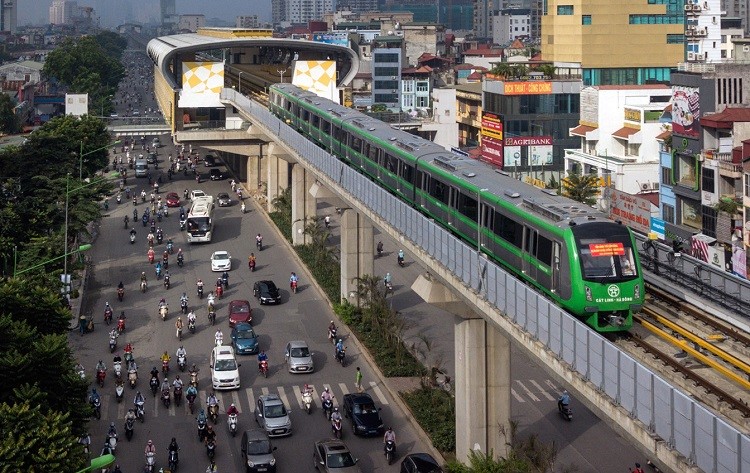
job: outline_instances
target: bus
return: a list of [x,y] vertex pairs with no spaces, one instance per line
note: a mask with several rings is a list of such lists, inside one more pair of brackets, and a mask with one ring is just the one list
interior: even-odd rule
[[212,238],[213,228],[213,221],[214,201],[213,197],[207,196],[194,199],[189,211],[186,222],[187,238],[188,243],[201,242],[210,242]]

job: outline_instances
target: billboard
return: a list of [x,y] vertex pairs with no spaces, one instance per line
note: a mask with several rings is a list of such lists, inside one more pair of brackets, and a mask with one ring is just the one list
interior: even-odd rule
[[316,32],[318,33],[313,33],[312,38],[313,41],[327,44],[338,45],[346,47],[350,46],[349,45],[349,39],[348,41],[349,33],[347,32]]
[[504,95],[539,95],[552,94],[552,82],[548,81],[529,81],[525,82],[504,82],[503,85]]
[[553,165],[553,145],[530,145],[530,166],[538,166]]
[[503,165],[503,144],[502,140],[498,140],[487,136],[482,136],[481,141],[481,159],[494,165],[502,167]]
[[482,112],[481,125],[481,131],[482,137],[489,137],[503,141],[503,128],[500,116],[496,114],[487,112]]
[[[521,166],[522,155],[526,154],[528,160],[527,164],[531,166],[544,166],[553,164],[553,138],[550,136],[518,136],[514,137],[506,137],[504,141],[504,160],[506,166]],[[525,154],[522,148],[527,148]]]
[[88,114],[88,94],[65,94],[65,115],[73,115],[78,117]]
[[299,60],[294,62],[294,68],[292,84],[335,102],[340,103],[336,80],[337,76],[336,65],[336,61],[324,60],[317,60],[305,61]]
[[201,107],[216,108],[222,108],[224,107],[219,98],[221,90],[224,86],[224,64],[220,62],[198,62],[186,61],[182,63],[182,86],[178,102],[178,107],[183,108],[197,108]]
[[609,217],[614,220],[619,220],[629,227],[644,234],[648,234],[651,230],[651,216],[652,204],[648,199],[611,188],[605,188],[603,191],[603,199],[609,198]]
[[673,134],[695,138],[699,136],[700,101],[699,89],[694,87],[672,86],[672,130]]

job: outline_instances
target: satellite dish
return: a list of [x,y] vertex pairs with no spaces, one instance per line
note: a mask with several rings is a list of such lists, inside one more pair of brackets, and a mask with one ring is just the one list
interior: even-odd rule
[[394,31],[390,30],[387,32],[387,35],[394,35]]
[[400,22],[396,22],[395,25],[395,29],[397,29],[397,30],[401,28]]

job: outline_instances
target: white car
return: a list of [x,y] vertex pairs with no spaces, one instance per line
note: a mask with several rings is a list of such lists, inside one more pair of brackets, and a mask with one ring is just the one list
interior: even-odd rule
[[215,272],[223,271],[227,271],[231,270],[231,255],[226,251],[215,251],[211,256],[211,270]]
[[210,365],[211,370],[212,386],[213,390],[234,389],[238,389],[240,385],[239,365],[236,360],[233,348],[230,346],[221,345],[214,348],[211,354]]
[[197,198],[200,197],[206,197],[207,195],[204,191],[200,190],[192,190],[190,193],[190,200],[193,201]]

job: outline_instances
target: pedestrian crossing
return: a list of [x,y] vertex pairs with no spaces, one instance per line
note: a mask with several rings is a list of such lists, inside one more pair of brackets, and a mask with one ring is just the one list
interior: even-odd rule
[[520,403],[524,403],[530,400],[533,402],[545,402],[552,401],[557,402],[557,398],[563,389],[558,386],[552,381],[548,379],[544,381],[545,387],[535,380],[531,379],[522,380],[516,379],[513,383],[511,389],[511,394],[514,400]]
[[[240,413],[253,413],[257,400],[261,395],[277,394],[290,411],[304,409],[302,398],[302,385],[285,386],[243,388],[232,391],[215,391],[222,413],[233,403]],[[142,393],[146,400],[145,411],[146,417],[153,417],[187,415],[191,415],[185,395],[186,387],[183,391],[183,398],[180,406],[176,406],[173,397],[169,407],[165,409],[158,391],[155,397],[151,395],[151,391],[147,387]],[[122,403],[117,403],[114,396],[102,396],[102,409],[103,417],[108,418],[107,414],[116,409],[116,419],[124,419],[129,409],[132,408],[136,390],[127,389]],[[313,384],[308,385],[313,389],[313,405],[318,409],[322,407],[320,396],[327,387],[334,396],[333,401],[334,407],[340,407],[344,396],[352,392],[345,383],[339,383],[331,384],[326,383],[317,386]],[[371,395],[378,406],[386,406],[390,404],[381,387],[375,382],[369,382],[365,391]],[[194,416],[201,408],[205,408],[208,395],[213,391],[209,389],[200,389],[194,407]]]

